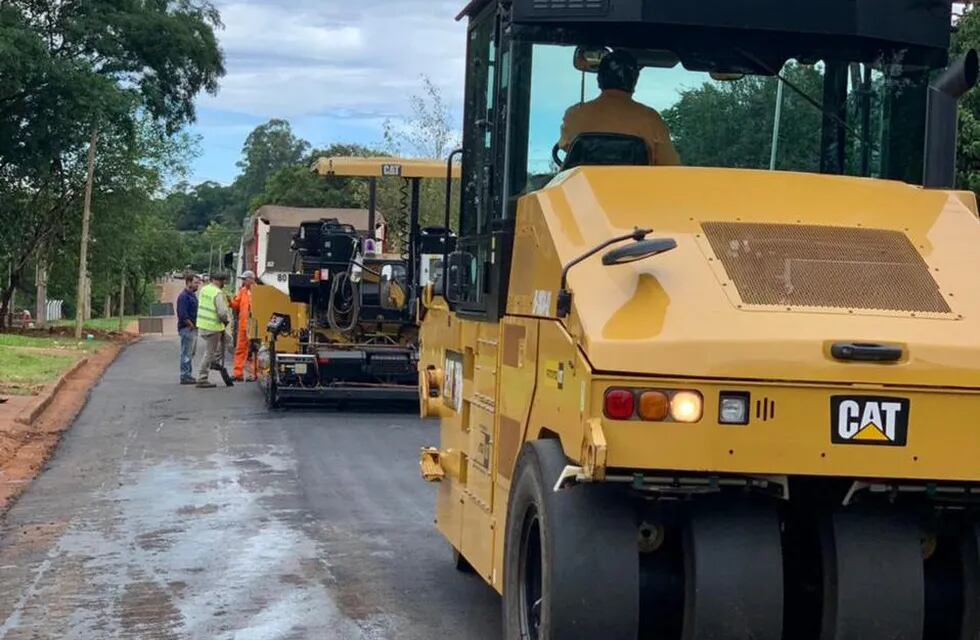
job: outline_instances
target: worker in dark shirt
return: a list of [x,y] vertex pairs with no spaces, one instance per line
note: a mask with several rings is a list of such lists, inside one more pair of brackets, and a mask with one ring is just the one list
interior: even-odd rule
[[180,360],[180,385],[194,385],[196,381],[193,376],[192,366],[196,350],[197,336],[198,338],[196,323],[198,308],[198,301],[196,293],[200,285],[200,278],[189,272],[185,277],[185,287],[178,297],[176,305],[177,311],[178,331],[180,338],[181,351]]

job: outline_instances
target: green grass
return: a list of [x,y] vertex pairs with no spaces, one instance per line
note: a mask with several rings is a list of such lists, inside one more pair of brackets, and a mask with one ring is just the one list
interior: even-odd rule
[[43,354],[4,346],[0,346],[0,386],[7,387],[31,387],[46,384],[55,380],[79,359],[73,355],[61,355]]
[[96,349],[105,344],[99,340],[90,342],[86,340],[78,341],[68,337],[39,337],[0,333],[0,347],[43,349],[60,349],[76,351],[81,350],[87,351]]
[[[85,329],[109,332],[119,331],[119,317],[107,319],[101,318],[92,319],[84,324]],[[57,327],[74,327],[76,321],[72,320],[64,320],[52,324]],[[139,316],[125,316],[123,322],[123,329],[133,322],[138,321]]]

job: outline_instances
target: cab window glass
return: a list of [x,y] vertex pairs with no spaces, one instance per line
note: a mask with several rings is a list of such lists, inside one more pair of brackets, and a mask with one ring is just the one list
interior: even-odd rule
[[[775,76],[747,76],[715,80],[707,73],[686,70],[680,63],[670,67],[646,66],[641,72],[634,99],[658,111],[666,123],[683,165],[696,166],[834,173],[904,179],[913,183],[921,178],[921,133],[926,97],[923,71],[894,63],[903,57],[897,52],[889,58],[870,62],[816,62],[808,65],[792,59],[780,70],[784,79],[781,102],[777,102],[780,82]],[[597,75],[574,69],[574,47],[536,44],[529,47],[531,71],[529,105],[526,124],[526,155],[524,180],[511,191],[516,195],[543,187],[558,171],[552,151],[559,138],[566,109],[599,96]]]

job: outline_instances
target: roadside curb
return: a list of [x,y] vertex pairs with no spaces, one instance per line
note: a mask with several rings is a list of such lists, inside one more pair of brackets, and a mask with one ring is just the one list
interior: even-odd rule
[[15,422],[25,426],[29,426],[33,424],[42,413],[46,410],[67,381],[70,377],[76,373],[90,361],[88,356],[81,358],[67,371],[60,376],[56,382],[46,387],[39,397],[39,401],[32,406],[25,409],[14,419]]

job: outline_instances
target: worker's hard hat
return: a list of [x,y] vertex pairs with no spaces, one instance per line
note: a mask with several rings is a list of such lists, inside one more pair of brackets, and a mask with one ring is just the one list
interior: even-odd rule
[[248,270],[244,272],[239,276],[239,280],[255,279],[256,277],[253,271]]

